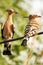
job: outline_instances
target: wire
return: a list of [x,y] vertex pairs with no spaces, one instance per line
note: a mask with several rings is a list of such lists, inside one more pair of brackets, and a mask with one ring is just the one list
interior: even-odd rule
[[[0,44],[4,44],[6,42],[10,42],[20,40],[24,38],[24,36],[16,38],[13,39],[5,40],[0,41]],[[36,35],[40,35],[43,34],[43,32],[38,32],[40,33],[35,34],[29,37],[32,37]]]

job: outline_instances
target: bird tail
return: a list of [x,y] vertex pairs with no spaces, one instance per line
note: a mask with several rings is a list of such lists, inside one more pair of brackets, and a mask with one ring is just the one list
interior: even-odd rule
[[26,46],[27,44],[27,39],[24,39],[21,45],[22,46]]
[[4,46],[3,55],[11,55],[11,45],[9,43],[5,43]]

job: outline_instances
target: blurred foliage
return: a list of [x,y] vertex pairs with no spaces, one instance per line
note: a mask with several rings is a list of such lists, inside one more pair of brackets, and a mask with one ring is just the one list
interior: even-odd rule
[[[16,13],[13,17],[13,22],[15,25],[15,32],[14,37],[19,37],[24,35],[24,30],[26,25],[28,21],[28,20],[22,17],[30,14],[23,8],[18,4],[23,2],[24,3],[25,3],[24,0],[0,0],[0,42],[2,40],[1,35],[1,26],[4,21],[6,21],[7,15],[6,9],[12,8],[16,10],[18,10],[16,11],[20,14],[16,15]],[[0,65],[23,65],[23,61],[21,59],[17,59],[18,56],[20,56],[21,51],[25,51],[26,49],[26,51],[30,49],[26,46],[26,47],[21,46],[21,44],[22,40],[18,40],[20,41],[11,42],[12,44],[12,54],[14,55],[8,56],[7,55],[5,56],[2,54],[3,50],[3,45],[0,45]],[[36,63],[35,65],[43,65],[43,64]],[[35,54],[34,52],[33,55],[37,56],[36,52]],[[38,38],[37,36],[37,40],[40,40],[39,36]],[[23,56],[23,58],[24,58],[24,57]]]

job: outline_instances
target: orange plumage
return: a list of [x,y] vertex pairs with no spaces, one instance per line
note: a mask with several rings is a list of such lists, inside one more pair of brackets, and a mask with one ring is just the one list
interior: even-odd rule
[[[9,12],[8,13],[8,17],[5,23],[3,23],[1,31],[2,35],[2,37],[4,40],[11,39],[13,37],[14,33],[14,26],[12,21],[12,17],[14,13],[18,14],[17,13],[16,11],[12,9],[9,9],[5,11]],[[11,45],[10,44],[6,42],[5,44],[4,42],[4,48],[6,48],[6,50],[4,50],[3,54],[7,54],[6,53],[11,54],[10,49],[11,51]],[[9,52],[10,53],[8,53],[8,52]]]

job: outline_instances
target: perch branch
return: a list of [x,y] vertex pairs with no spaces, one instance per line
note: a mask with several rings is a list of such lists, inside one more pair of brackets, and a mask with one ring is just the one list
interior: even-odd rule
[[[19,40],[24,38],[24,36],[21,37],[13,39],[6,40],[0,41],[0,44],[2,44],[6,42],[10,42]],[[40,32],[31,36],[32,37],[36,35],[40,35],[43,34],[43,32]]]

